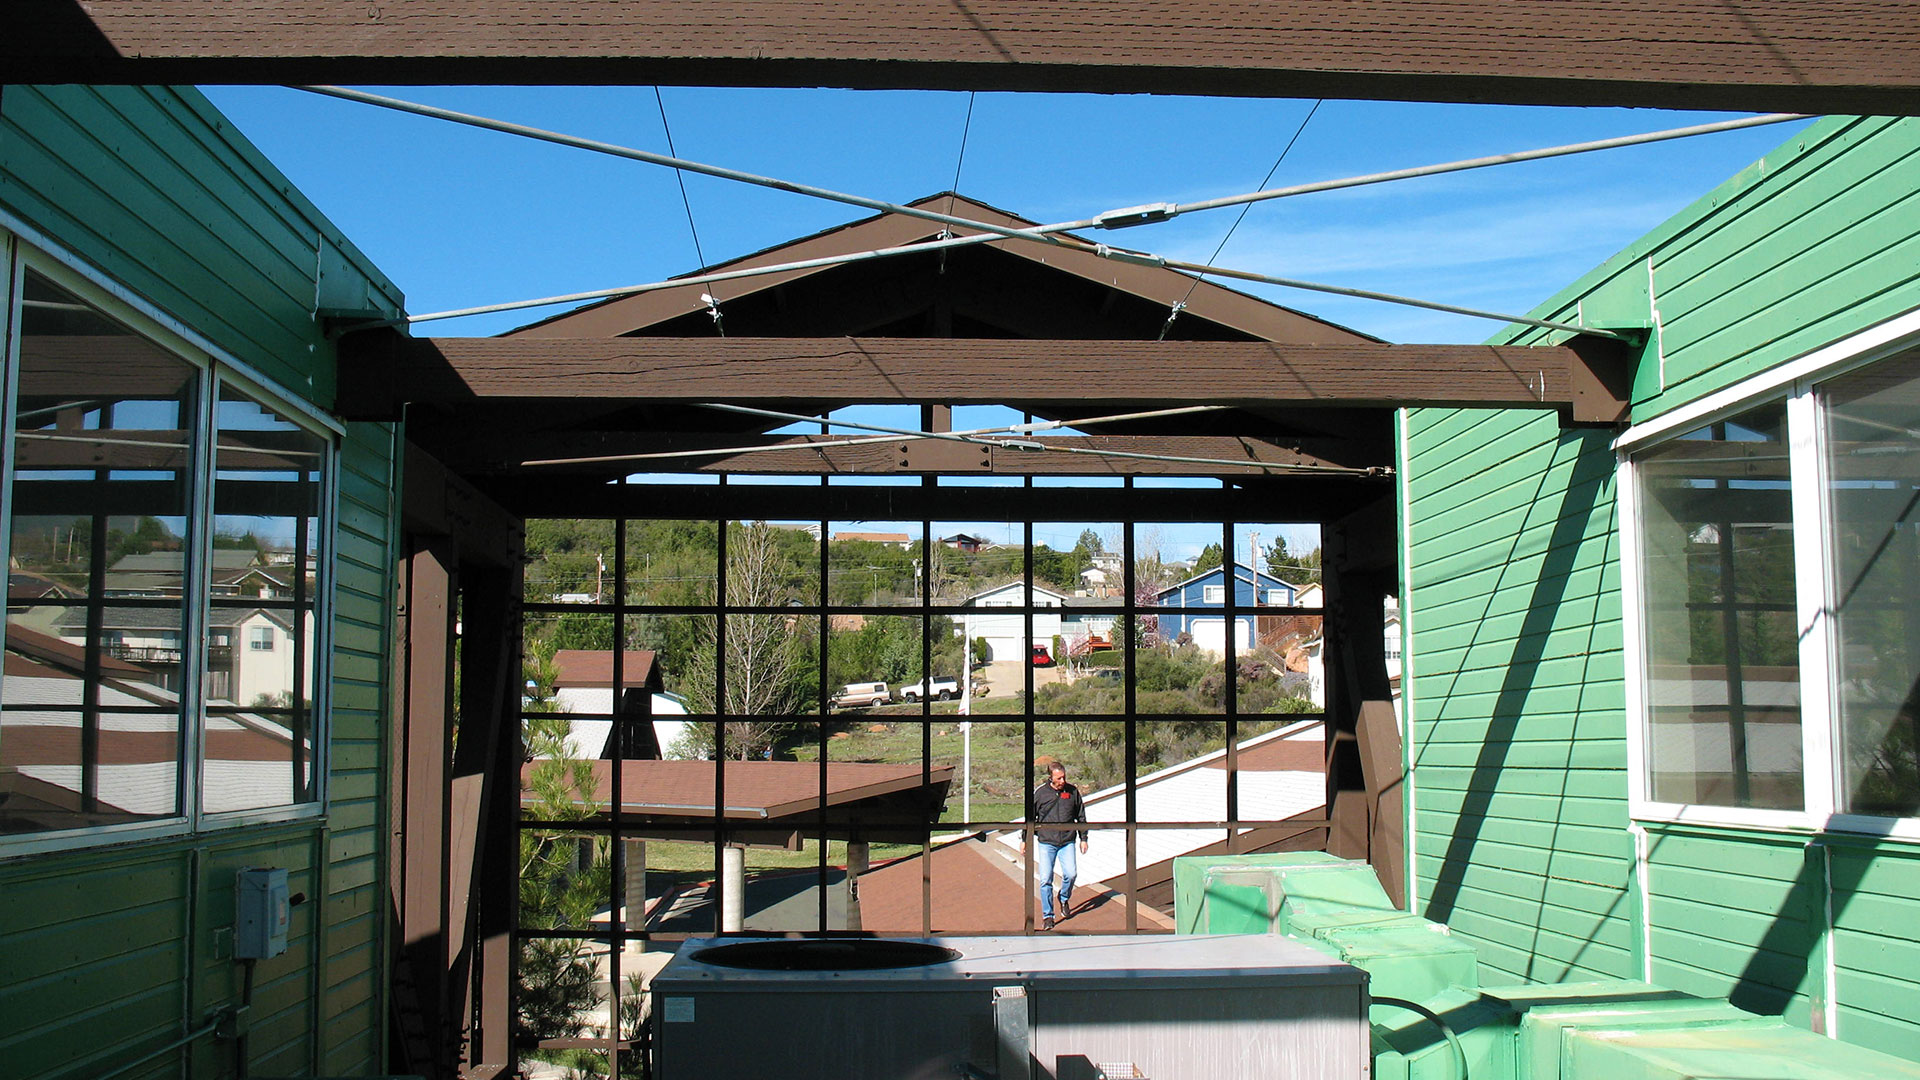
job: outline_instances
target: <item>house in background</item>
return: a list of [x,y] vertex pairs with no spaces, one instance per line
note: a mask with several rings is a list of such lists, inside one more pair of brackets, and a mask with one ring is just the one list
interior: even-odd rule
[[957,533],[952,535],[939,538],[938,543],[968,554],[974,554],[999,546],[984,537],[962,533]]
[[1115,552],[1098,551],[1090,553],[1092,566],[1081,572],[1080,578],[1086,595],[1094,597],[1120,597],[1124,589],[1124,580],[1123,554]]
[[[1178,641],[1184,636],[1198,648],[1218,656],[1226,651],[1227,619],[1224,611],[1228,597],[1227,570],[1223,567],[1215,567],[1160,590],[1151,601],[1157,606],[1179,610],[1161,610],[1157,615],[1160,636],[1167,641]],[[1253,610],[1257,607],[1289,608],[1295,605],[1296,587],[1280,579],[1237,563],[1233,567],[1234,647],[1239,654],[1251,651],[1267,629],[1258,625],[1266,619]]]
[[859,541],[883,544],[905,550],[914,547],[917,542],[912,536],[904,533],[858,532],[841,532],[832,534],[831,539],[834,543]]
[[1064,597],[1060,628],[1060,633],[1071,649],[1077,644],[1085,645],[1089,643],[1102,648],[1111,648],[1117,640],[1116,636],[1122,616],[1118,609],[1120,604],[1118,597],[1087,596]]
[[[1051,648],[1053,638],[1062,633],[1063,617],[1057,609],[1063,610],[1068,598],[1062,594],[1037,585],[1029,591],[1023,582],[1014,582],[976,593],[963,599],[962,606],[973,609],[962,616],[962,629],[967,639],[986,638],[988,652],[985,657],[974,656],[975,662],[1023,661],[1029,651],[1029,641]],[[993,614],[989,609],[1000,607],[1022,607],[1030,605],[1038,609],[1033,614],[1030,640],[1025,614]]]
[[[554,706],[570,715],[571,730],[565,741],[569,754],[577,759],[596,760],[612,756],[616,749],[612,738],[615,708],[611,650],[555,650]],[[685,732],[687,721],[659,718],[686,715],[685,701],[664,691],[663,678],[655,653],[649,650],[628,650],[623,657],[618,706],[632,732],[626,757],[634,759],[664,758]]]

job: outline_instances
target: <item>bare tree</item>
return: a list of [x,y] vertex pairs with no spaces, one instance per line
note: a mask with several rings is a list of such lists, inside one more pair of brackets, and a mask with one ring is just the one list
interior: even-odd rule
[[[689,704],[694,713],[720,712],[730,717],[725,729],[726,755],[740,760],[761,755],[793,724],[790,718],[804,697],[805,644],[817,630],[814,619],[784,612],[744,612],[725,615],[725,698],[717,710],[715,660],[721,653],[713,623],[702,623],[701,644],[690,657]],[[728,537],[725,602],[729,608],[779,607],[787,603],[793,566],[781,551],[772,528],[763,522],[734,526]],[[690,731],[696,751],[711,757],[713,748],[711,727],[697,726]],[[768,717],[745,721],[739,717]]]

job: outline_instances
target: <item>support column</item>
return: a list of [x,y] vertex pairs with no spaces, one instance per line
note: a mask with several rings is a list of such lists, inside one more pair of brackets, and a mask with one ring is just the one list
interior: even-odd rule
[[745,885],[744,847],[732,844],[723,846],[721,891],[723,932],[739,932],[744,929]]
[[[628,839],[623,841],[625,853],[625,870],[626,926],[631,931],[644,928],[645,918],[647,844],[645,840]],[[645,941],[628,940],[627,944],[628,952],[644,952]]]
[[395,769],[401,784],[395,799],[393,907],[398,922],[394,996],[396,1056],[408,1071],[430,1074],[451,1069],[454,1057],[448,1026],[454,1021],[449,1003],[447,913],[450,887],[445,872],[450,827],[447,810],[450,799],[449,755],[452,690],[454,550],[448,538],[413,538],[403,569],[405,591],[401,619],[404,672]]
[[[1390,896],[1404,904],[1404,855],[1400,823],[1379,822],[1380,813],[1404,814],[1398,798],[1398,771],[1384,768],[1384,757],[1397,752],[1397,741],[1387,737],[1392,727],[1391,697],[1382,638],[1386,596],[1398,589],[1397,522],[1392,497],[1388,494],[1327,525],[1323,535],[1325,604],[1327,756],[1327,810],[1332,823],[1326,848],[1332,854],[1371,862]],[[1376,717],[1362,744],[1361,716]],[[1381,793],[1391,786],[1394,796],[1382,804]],[[1375,768],[1367,769],[1370,750]]]
[[846,892],[846,907],[847,911],[846,928],[850,930],[863,930],[859,901],[858,886],[859,879],[869,868],[870,853],[869,844],[861,840],[849,840],[847,845]]

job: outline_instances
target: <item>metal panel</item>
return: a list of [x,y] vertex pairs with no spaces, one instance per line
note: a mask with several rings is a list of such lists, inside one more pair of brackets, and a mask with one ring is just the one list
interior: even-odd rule
[[[1031,1014],[1034,1076],[1071,1076],[1072,1060],[1137,1063],[1155,1080],[1228,1080],[1269,1076],[1364,1077],[1368,1065],[1365,974],[1284,937],[1254,935],[1179,938],[1089,937],[927,939],[962,954],[949,963],[891,970],[758,971],[716,966],[695,959],[712,940],[690,939],[653,982],[660,1071],[664,1075],[779,1075],[799,1077],[952,1077],[964,1062],[973,1062],[978,1074],[1008,1075],[999,1065],[995,994],[1003,987],[1022,987]],[[761,1035],[752,1041],[728,1037],[748,1024]]]

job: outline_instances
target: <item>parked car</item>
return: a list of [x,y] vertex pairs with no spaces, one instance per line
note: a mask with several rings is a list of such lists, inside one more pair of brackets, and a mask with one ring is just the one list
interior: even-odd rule
[[829,700],[833,707],[845,708],[862,708],[888,703],[891,697],[888,685],[883,682],[847,684]]
[[909,703],[917,702],[924,696],[932,696],[935,700],[946,701],[959,697],[960,689],[957,679],[934,677],[929,687],[926,680],[898,688],[895,693],[900,700]]
[[1031,646],[1030,661],[1033,667],[1049,667],[1055,665],[1055,659],[1051,656],[1048,646],[1040,643],[1035,643]]

